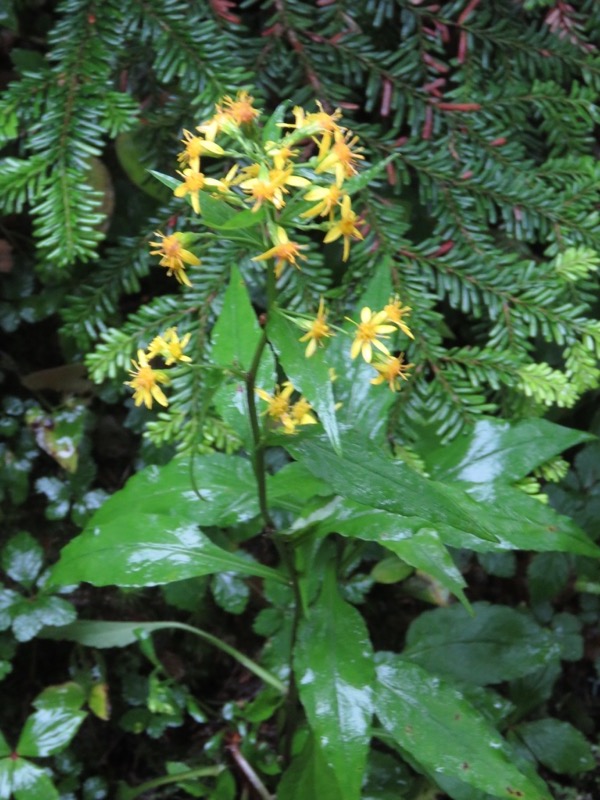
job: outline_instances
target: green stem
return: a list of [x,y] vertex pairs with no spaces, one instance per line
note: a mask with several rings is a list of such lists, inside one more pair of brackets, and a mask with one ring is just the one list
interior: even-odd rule
[[135,787],[125,787],[120,790],[118,796],[118,800],[133,800],[150,790],[161,786],[179,782],[196,778],[211,777],[216,777],[224,771],[226,767],[222,765],[205,767],[194,769],[174,775],[168,775],[157,778]]
[[299,702],[299,696],[293,668],[293,657],[297,636],[298,628],[304,607],[295,560],[295,543],[274,539],[282,562],[286,567],[292,585],[294,596],[294,604],[290,635],[289,670],[290,676],[285,707],[283,758],[284,765],[289,765],[292,755],[293,738],[296,731]]
[[264,459],[264,446],[262,442],[255,395],[256,377],[261,357],[267,342],[267,335],[264,328],[252,362],[246,377],[246,389],[250,423],[254,444],[254,450],[252,458],[253,467],[257,483],[259,504],[265,527],[271,530],[273,526],[268,509],[266,487],[266,471]]
[[143,629],[154,631],[164,628],[173,628],[183,630],[191,633],[197,636],[231,656],[247,669],[253,673],[265,683],[270,685],[282,694],[287,694],[287,687],[275,676],[247,657],[241,652],[209,633],[203,630],[187,624],[173,621],[163,623],[152,623],[151,625],[139,626]]

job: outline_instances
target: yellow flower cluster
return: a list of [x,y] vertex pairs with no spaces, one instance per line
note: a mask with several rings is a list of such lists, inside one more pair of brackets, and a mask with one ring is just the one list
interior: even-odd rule
[[312,412],[313,410],[309,402],[302,396],[293,403],[289,402],[295,388],[290,381],[285,381],[281,386],[277,386],[273,395],[260,388],[255,390],[259,397],[267,403],[267,407],[263,413],[276,423],[280,423],[285,434],[295,434],[297,426],[315,424],[318,422]]
[[[398,329],[410,338],[415,338],[404,319],[410,314],[411,307],[402,305],[399,296],[392,296],[382,310],[374,312],[368,307],[362,307],[360,314],[360,322],[347,318],[356,328],[350,352],[352,360],[362,354],[363,359],[377,370],[378,374],[370,383],[377,384],[387,382],[392,391],[396,391],[399,386],[399,379],[407,379],[408,371],[413,365],[404,362],[404,355],[393,356],[383,340],[387,340]],[[323,346],[325,339],[336,334],[327,321],[327,312],[321,299],[316,317],[309,319],[295,318],[296,324],[307,332],[298,341],[307,343],[305,354],[308,359],[316,352],[318,346]],[[378,351],[377,360],[373,363],[373,347]]]
[[[280,220],[280,213],[292,199],[298,210],[294,216],[287,215],[287,225],[295,221],[303,227],[324,231],[324,243],[342,240],[342,259],[348,261],[351,241],[364,239],[359,227],[360,219],[352,208],[351,197],[344,188],[345,181],[357,173],[358,166],[364,158],[357,146],[358,138],[340,124],[341,112],[327,113],[319,103],[318,111],[310,113],[299,107],[293,109],[294,123],[279,123],[280,139],[259,144],[257,120],[261,113],[253,106],[253,98],[242,90],[234,98],[227,96],[217,103],[212,117],[198,125],[195,133],[184,129],[182,142],[184,149],[178,154],[180,182],[173,191],[175,196],[188,198],[195,212],[201,214],[201,196],[205,191],[236,209],[250,208],[255,213],[264,208],[268,209],[266,231],[271,246],[251,259],[256,262],[274,260],[275,274],[278,279],[288,264],[300,269],[299,261],[307,258],[300,252],[308,246],[294,242]],[[160,264],[181,283],[191,285],[184,265],[198,265],[200,260],[183,245],[182,238],[187,234],[175,233],[168,236],[156,233],[163,241],[151,242],[152,254],[160,256]],[[222,179],[208,177],[201,169],[201,162],[205,157],[234,159],[235,163]],[[302,153],[309,153],[306,161],[299,161]],[[220,144],[215,141],[218,136],[225,137]],[[305,145],[300,149],[293,146],[301,142]]]
[[132,379],[124,383],[134,390],[133,398],[136,406],[144,404],[150,410],[154,401],[163,406],[168,406],[168,401],[160,385],[167,385],[171,382],[165,371],[160,369],[156,369],[149,363],[153,358],[160,357],[164,360],[165,367],[180,362],[190,362],[191,358],[183,353],[191,337],[189,332],[180,340],[176,328],[170,328],[161,336],[156,336],[149,345],[147,352],[139,349],[137,353],[138,361],[132,360],[133,369],[129,373]]

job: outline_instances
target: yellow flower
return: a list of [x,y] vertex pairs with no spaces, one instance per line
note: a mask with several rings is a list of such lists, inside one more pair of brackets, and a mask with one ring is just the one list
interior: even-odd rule
[[347,261],[349,256],[351,238],[362,240],[364,237],[356,227],[356,222],[358,216],[351,208],[351,200],[349,195],[345,195],[341,205],[341,218],[336,222],[329,223],[330,227],[324,239],[324,243],[329,243],[343,236],[343,261]]
[[326,321],[326,312],[324,308],[324,300],[321,298],[316,318],[312,321],[302,320],[298,323],[301,327],[307,330],[307,333],[298,340],[301,342],[309,341],[305,353],[307,358],[311,357],[317,349],[317,345],[323,346],[322,339],[330,337],[334,335]]
[[395,332],[395,326],[385,323],[387,319],[387,315],[385,311],[374,313],[367,307],[363,307],[360,313],[361,322],[357,323],[349,319],[357,328],[354,341],[351,348],[351,358],[354,359],[361,353],[363,358],[367,363],[371,362],[373,353],[371,347],[375,347],[387,356],[390,356],[389,350],[378,338],[388,338],[390,333]]
[[149,365],[146,354],[140,349],[137,354],[138,358],[138,363],[132,359],[132,363],[134,368],[130,373],[132,380],[124,383],[134,389],[133,397],[136,407],[144,403],[149,410],[152,406],[153,400],[165,407],[168,405],[168,401],[163,392],[158,384],[169,384],[169,378],[163,371],[155,370]]
[[177,232],[167,236],[156,230],[155,234],[161,238],[162,242],[149,242],[150,246],[158,249],[150,251],[152,255],[161,255],[160,266],[166,267],[168,276],[174,275],[179,283],[184,284],[188,286],[192,285],[185,271],[184,263],[196,266],[200,264],[200,260],[192,253],[183,247],[182,241],[185,235],[181,232]]
[[253,261],[261,261],[271,259],[275,259],[275,278],[279,277],[286,262],[292,264],[300,269],[296,259],[299,258],[306,260],[306,256],[301,254],[299,250],[307,248],[307,245],[302,245],[289,241],[286,231],[281,226],[277,226],[275,233],[275,245],[264,253],[251,259]]
[[260,113],[253,105],[254,98],[245,90],[237,92],[235,100],[229,96],[222,97],[223,111],[224,114],[237,125],[241,125],[251,123]]
[[321,131],[326,132],[342,131],[346,130],[337,123],[343,114],[339,108],[331,114],[325,112],[321,103],[316,101],[319,111],[315,112],[306,113],[302,107],[298,106],[293,108],[293,112],[295,120],[294,124],[288,124],[282,123],[281,127],[293,127],[299,130],[305,128],[310,128],[312,133]]
[[201,213],[199,193],[203,190],[204,186],[211,186],[220,189],[224,188],[222,184],[219,180],[206,177],[203,173],[193,169],[189,168],[178,173],[183,177],[184,181],[174,191],[175,197],[183,197],[189,193],[194,211],[198,214]]
[[339,205],[344,193],[335,183],[328,187],[314,187],[304,196],[304,200],[311,202],[318,201],[316,205],[299,215],[304,218],[309,218],[317,216],[328,216],[333,217],[333,210],[335,206]]
[[400,388],[400,379],[408,380],[408,370],[414,366],[412,363],[404,363],[404,357],[402,353],[396,357],[390,356],[384,360],[380,360],[371,364],[379,374],[374,378],[370,380],[371,384],[377,385],[386,382],[389,384],[389,388],[394,392]]
[[312,407],[305,397],[301,397],[291,408],[291,418],[295,425],[317,424],[317,420],[312,413]]
[[345,178],[349,177],[357,173],[355,162],[359,160],[364,160],[364,156],[352,149],[359,140],[357,136],[352,137],[351,131],[345,133],[335,130],[333,134],[333,141],[331,134],[326,132],[323,137],[319,148],[318,163],[314,171],[318,174],[324,172],[335,174],[337,186],[341,186]]
[[289,161],[291,161],[299,152],[284,145],[277,146],[279,143],[267,142],[266,149],[267,154],[273,159],[274,167],[279,170],[285,170]]
[[393,323],[396,324],[399,329],[412,339],[414,339],[414,335],[402,318],[409,315],[412,309],[407,306],[403,306],[397,294],[387,302],[389,303],[384,308],[388,320]]
[[310,404],[304,397],[300,397],[294,404],[290,406],[290,398],[295,389],[290,381],[285,381],[281,387],[277,386],[273,395],[260,388],[254,389],[260,398],[268,403],[267,409],[262,413],[267,415],[282,425],[285,433],[293,434],[298,425],[314,424],[318,423],[311,412],[312,408]]
[[208,120],[197,126],[196,130],[203,134],[208,141],[214,141],[217,134],[221,132],[226,125],[231,120],[227,112],[225,112],[217,103],[215,114]]
[[215,156],[222,156],[225,152],[223,148],[211,141],[195,136],[190,131],[183,129],[184,138],[180,141],[185,145],[185,149],[178,156],[178,161],[182,164],[188,164],[191,169],[198,172],[200,168],[200,157],[205,154]]
[[264,167],[260,167],[257,176],[239,183],[242,190],[250,194],[256,200],[251,210],[257,212],[264,201],[271,202],[277,209],[281,209],[285,204],[283,195],[288,193],[287,185],[298,187],[305,187],[311,183],[308,179],[292,174],[292,168],[268,170]]
[[176,328],[170,328],[165,332],[164,337],[158,336],[153,339],[148,348],[148,358],[150,359],[158,355],[165,359],[165,365],[169,366],[178,362],[192,362],[191,358],[183,353],[183,351],[189,342],[191,337],[190,333],[185,334],[180,341]]

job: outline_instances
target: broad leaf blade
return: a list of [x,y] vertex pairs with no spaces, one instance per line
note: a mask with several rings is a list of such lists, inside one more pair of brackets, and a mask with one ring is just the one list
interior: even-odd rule
[[463,604],[468,604],[463,591],[466,584],[441,538],[436,531],[426,528],[424,521],[417,518],[409,518],[365,506],[342,497],[337,497],[304,517],[299,517],[293,527],[300,530],[311,525],[316,525],[314,532],[316,536],[325,536],[333,531],[344,536],[375,542],[388,549],[408,564],[436,579],[443,586],[458,597]]
[[435,527],[435,523],[446,524],[481,538],[495,540],[493,529],[493,518],[485,513],[481,506],[460,489],[442,484],[422,476],[401,462],[394,462],[368,440],[355,434],[346,434],[343,440],[343,452],[341,456],[333,452],[324,437],[313,436],[289,442],[287,448],[312,474],[326,481],[339,494],[363,504],[406,516],[416,516],[426,521],[430,527]]
[[313,798],[320,800],[347,800],[339,786],[333,771],[326,761],[322,752],[314,741],[314,737],[310,736],[301,752],[293,758],[290,766],[283,775],[277,791],[277,800],[307,800]]
[[432,671],[468,683],[483,685],[496,683],[521,677],[547,664],[560,656],[560,644],[555,634],[539,626],[532,618],[509,607],[481,602],[473,604],[473,616],[458,606],[424,612],[413,622],[408,630],[403,657]]
[[153,586],[225,571],[281,580],[281,576],[275,570],[227,551],[217,546],[193,524],[164,526],[164,518],[148,514],[135,528],[127,527],[132,518],[121,517],[87,531],[77,537],[62,550],[60,560],[52,572],[52,582],[60,584],[70,584],[85,581],[97,586],[114,585],[129,587]]
[[46,757],[62,751],[69,743],[75,735],[86,716],[86,712],[58,706],[53,708],[43,708],[37,711],[26,720],[16,748],[19,754],[30,757]]
[[[231,279],[223,299],[223,307],[211,334],[212,344],[211,357],[215,364],[225,369],[234,367],[247,372],[250,368],[261,340],[262,334],[244,281],[237,267],[233,266],[231,270]],[[253,446],[253,438],[249,420],[246,382],[240,375],[232,375],[230,379],[219,389],[215,396],[215,405],[225,421],[237,432],[248,450]],[[263,351],[256,379],[256,386],[271,388],[275,381],[275,366],[272,351],[267,346]]]
[[339,453],[341,447],[339,430],[336,415],[335,403],[330,373],[330,367],[323,352],[318,351],[310,358],[305,357],[305,345],[299,341],[303,332],[283,315],[278,309],[271,311],[267,327],[268,336],[290,381],[306,397],[317,412],[333,448]]
[[465,700],[458,690],[430,675],[425,669],[395,657],[384,657],[377,670],[376,712],[383,725],[405,751],[428,772],[451,776],[482,791],[507,800],[551,800],[550,795],[520,772],[510,760],[506,744],[489,722]]
[[312,607],[309,618],[301,623],[294,655],[294,670],[300,696],[312,730],[326,762],[333,770],[345,800],[358,800],[369,745],[372,710],[371,688],[374,678],[372,650],[364,620],[354,607],[343,601],[338,592],[335,571],[330,566],[318,602]]
[[430,442],[417,447],[424,459],[433,478],[448,481],[459,481],[469,483],[502,483],[509,484],[526,476],[535,468],[569,448],[593,438],[590,434],[555,424],[543,419],[529,419],[514,423],[491,418],[478,420],[466,433],[458,437],[452,443],[436,447]]

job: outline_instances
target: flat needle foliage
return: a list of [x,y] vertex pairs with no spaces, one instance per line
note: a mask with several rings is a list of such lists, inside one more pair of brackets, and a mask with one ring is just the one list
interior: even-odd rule
[[[592,0],[572,5],[552,0],[459,0],[438,4],[409,0],[244,0],[60,0],[12,0],[0,8],[5,65],[0,112],[0,268],[6,272],[0,322],[7,336],[0,365],[8,388],[0,421],[5,536],[0,553],[0,676],[28,701],[0,718],[0,800],[174,798],[319,800],[546,800],[595,796],[598,729],[585,692],[599,681],[591,644],[600,594],[598,507],[584,497],[598,487],[597,419],[588,411],[599,383],[600,172],[597,162],[600,9]],[[32,686],[23,692],[19,669],[35,645],[44,653]],[[46,653],[59,655],[51,676],[42,674]],[[27,330],[41,343],[35,354],[24,343]]]

